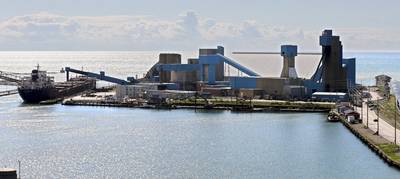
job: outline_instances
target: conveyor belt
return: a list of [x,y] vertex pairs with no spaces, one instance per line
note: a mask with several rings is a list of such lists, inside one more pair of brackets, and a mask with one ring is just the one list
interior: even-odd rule
[[0,97],[11,95],[17,94],[18,92],[19,91],[15,89],[15,90],[0,91]]
[[16,83],[20,83],[21,81],[21,77],[18,76],[13,73],[8,72],[0,71],[0,79],[7,81]]

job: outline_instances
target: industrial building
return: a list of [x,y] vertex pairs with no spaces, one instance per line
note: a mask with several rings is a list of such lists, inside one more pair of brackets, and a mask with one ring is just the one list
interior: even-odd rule
[[[199,57],[188,59],[188,64],[182,64],[181,54],[165,53],[159,55],[159,60],[148,72],[144,78],[139,80],[142,83],[167,83],[176,84],[176,90],[207,92],[219,96],[229,96],[233,95],[277,99],[310,99],[314,93],[319,92],[313,97],[326,95],[322,92],[342,92],[337,96],[333,96],[334,99],[343,99],[343,93],[347,93],[356,87],[356,73],[355,58],[343,59],[343,48],[339,36],[334,36],[331,30],[324,30],[319,39],[319,43],[322,47],[321,58],[315,72],[309,79],[299,78],[296,71],[295,63],[295,59],[298,54],[297,45],[282,45],[280,54],[283,59],[283,67],[280,77],[263,77],[250,69],[238,63],[224,54],[224,49],[221,45],[214,49],[199,49]],[[246,76],[228,76],[224,74],[226,66],[236,69]]]
[[389,76],[385,75],[381,74],[383,75],[379,75],[375,77],[376,82],[376,86],[379,87],[383,87],[390,83],[392,78]]
[[[174,90],[184,92],[195,91],[201,93],[207,93],[213,96],[232,96],[253,98],[274,99],[295,99],[302,100],[311,99],[315,92],[314,98],[324,97],[328,96],[332,101],[345,99],[343,93],[347,94],[352,91],[356,86],[356,64],[354,58],[344,59],[342,43],[339,36],[333,35],[332,30],[324,30],[322,34],[319,38],[319,44],[322,50],[316,55],[321,55],[321,58],[314,74],[308,78],[300,78],[297,73],[296,68],[296,56],[308,53],[299,53],[297,45],[281,45],[281,52],[272,52],[282,56],[283,66],[280,76],[274,77],[264,77],[250,69],[238,63],[225,55],[224,47],[220,46],[216,48],[206,49],[199,49],[199,54],[197,58],[189,58],[187,64],[183,64],[181,54],[171,53],[160,53],[158,62],[151,67],[142,79],[135,79],[130,77],[126,80],[119,79],[108,76],[107,77],[103,71],[98,74],[78,70],[66,67],[67,78],[70,72],[81,74],[119,84],[117,88],[117,97],[121,99],[125,97],[141,97],[148,91],[161,90]],[[225,74],[226,68],[231,69],[235,69],[240,73],[245,75],[235,76]]]
[[385,98],[386,99],[388,99],[390,96],[391,89],[390,84],[392,78],[390,76],[384,75],[379,75],[375,77],[376,81],[376,85],[379,89]]

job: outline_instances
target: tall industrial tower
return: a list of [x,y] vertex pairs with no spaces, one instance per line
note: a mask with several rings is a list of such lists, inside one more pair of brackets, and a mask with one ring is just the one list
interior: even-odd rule
[[330,92],[348,92],[347,70],[343,66],[343,55],[342,44],[339,36],[332,36],[332,30],[324,30],[322,35],[320,37],[320,44],[322,47],[322,60],[321,58],[322,68],[322,81],[325,91]]
[[281,74],[281,78],[298,78],[298,76],[295,67],[295,58],[297,55],[297,46],[293,45],[282,45],[281,48],[281,55],[283,58],[284,63],[283,64],[283,68]]

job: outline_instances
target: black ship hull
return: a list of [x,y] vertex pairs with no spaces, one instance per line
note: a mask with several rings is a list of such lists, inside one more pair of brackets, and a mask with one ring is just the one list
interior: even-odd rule
[[72,96],[85,91],[95,89],[96,84],[95,80],[89,78],[81,79],[83,78],[79,78],[74,80],[65,82],[57,83],[54,87],[50,88],[29,89],[19,88],[18,89],[19,94],[25,103],[39,103],[43,101],[53,100],[57,99],[61,99],[67,97]]
[[54,99],[58,98],[57,97],[57,93],[55,88],[51,88],[35,89],[24,89],[18,88],[18,91],[20,96],[24,101],[26,103],[40,103],[38,102]]

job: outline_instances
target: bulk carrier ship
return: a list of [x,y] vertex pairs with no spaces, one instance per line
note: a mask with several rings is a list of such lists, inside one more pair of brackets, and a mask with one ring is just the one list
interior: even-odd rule
[[27,77],[22,78],[21,82],[18,88],[19,95],[23,99],[25,103],[39,103],[45,101],[61,99],[70,96],[89,90],[95,89],[96,85],[96,80],[92,78],[82,76],[80,77],[72,78],[65,82],[54,82],[54,77],[48,76],[46,71],[40,71],[38,65],[37,69],[32,70],[31,75]]

